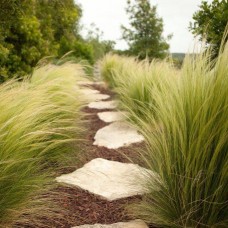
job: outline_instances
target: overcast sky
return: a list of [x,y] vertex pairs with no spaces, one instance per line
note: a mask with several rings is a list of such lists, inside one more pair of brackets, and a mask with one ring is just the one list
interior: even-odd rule
[[[193,13],[197,11],[202,0],[151,0],[151,5],[157,5],[157,11],[159,16],[163,18],[164,28],[164,35],[166,36],[171,33],[173,36],[169,43],[171,52],[189,52],[194,42],[194,38],[191,33],[188,29],[189,23],[192,19]],[[96,25],[104,34],[103,38],[116,41],[116,48],[121,49],[127,49],[127,44],[122,40],[120,40],[121,36],[121,31],[120,26],[123,25],[128,26],[128,17],[125,11],[127,4],[127,0],[74,0],[82,6],[83,11],[82,24],[89,28],[90,23],[95,23]],[[207,1],[211,3],[211,0]]]

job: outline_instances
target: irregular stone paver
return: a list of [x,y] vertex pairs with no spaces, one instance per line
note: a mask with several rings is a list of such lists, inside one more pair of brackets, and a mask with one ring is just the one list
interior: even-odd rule
[[124,120],[126,119],[126,113],[118,111],[119,112],[111,111],[109,112],[101,112],[97,114],[100,120],[104,121],[104,122],[108,123]]
[[116,101],[101,101],[97,102],[92,102],[87,106],[90,108],[102,110],[103,109],[113,109],[117,108],[118,102]]
[[105,100],[109,98],[110,98],[110,96],[105,94],[92,94],[88,96],[88,99],[91,101],[96,101]]
[[99,146],[103,146],[110,149],[117,149],[121,147],[131,145],[129,144],[141,142],[144,140],[144,137],[137,132],[137,130],[125,122],[119,121],[120,122],[115,122],[97,131],[97,132],[94,138],[95,140],[93,144]]
[[123,222],[108,225],[102,224],[86,225],[78,226],[72,228],[78,228],[76,227],[81,228],[148,228],[148,227],[145,222],[144,222],[141,220],[133,220],[135,221]]
[[110,201],[116,200],[122,198],[138,195],[144,194],[146,191],[143,186],[143,184],[148,177],[149,176],[155,177],[155,174],[150,171],[135,164],[123,163],[108,160],[100,158],[96,158],[86,164],[81,168],[69,174],[62,175],[56,178],[57,182],[61,182],[79,187],[92,193],[100,196]]
[[89,81],[79,81],[78,80],[77,85],[82,86],[90,86],[95,85],[106,86],[106,84],[105,83],[101,81],[102,82],[98,81],[97,82]]
[[95,83],[91,81],[77,81],[77,84],[83,86],[87,86],[92,85]]
[[106,86],[105,82],[94,82],[94,85]]
[[88,95],[100,94],[100,91],[93,89],[86,88],[84,89],[80,89],[80,92],[87,96]]
[[86,98],[89,102],[96,101],[106,100],[106,99],[110,98],[110,96],[105,94],[101,94],[100,91],[94,89],[86,88],[82,88],[84,89],[80,89],[80,92],[85,96],[85,100]]

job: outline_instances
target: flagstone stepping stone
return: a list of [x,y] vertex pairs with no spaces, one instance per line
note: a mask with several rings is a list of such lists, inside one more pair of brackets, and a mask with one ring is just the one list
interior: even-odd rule
[[91,102],[88,106],[89,108],[102,110],[103,109],[113,109],[117,108],[118,102],[116,101],[101,101],[97,102]]
[[93,144],[99,146],[103,146],[110,149],[117,149],[124,146],[127,146],[133,143],[138,143],[143,141],[144,137],[137,132],[137,130],[127,123],[122,121],[118,121],[120,122],[115,122],[98,130],[94,138],[95,140]]
[[148,228],[148,227],[145,222],[144,222],[141,220],[135,220],[133,221],[125,222],[121,222],[113,224],[108,225],[104,224],[85,225],[73,227],[74,228],[78,228],[76,227],[81,228]]
[[101,82],[103,81],[99,82],[94,82],[94,85],[106,86],[105,82]]
[[93,102],[98,101],[105,100],[109,98],[110,98],[110,96],[105,94],[95,93],[97,94],[89,94],[85,95],[85,99],[89,102]]
[[97,114],[100,120],[104,121],[104,122],[108,123],[124,120],[126,119],[126,113],[118,111],[119,112],[111,111],[109,112],[101,112]]
[[91,81],[77,81],[77,84],[83,86],[87,86],[92,85],[95,83]]
[[95,80],[95,82],[91,81],[79,81],[78,80],[77,85],[82,86],[92,86],[93,85],[106,86],[105,82],[99,81],[96,82]]
[[143,185],[147,178],[151,178],[151,175],[155,176],[155,174],[150,171],[135,164],[117,162],[104,159],[100,158],[96,158],[86,164],[81,168],[69,174],[62,175],[56,178],[57,182],[61,182],[66,184],[73,185],[97,195],[101,196],[107,200],[111,201],[119,199],[136,195],[141,195],[147,192],[143,186]]
[[93,89],[85,88],[87,89],[80,89],[80,92],[84,94],[85,95],[89,95],[100,94],[100,91]]
[[90,88],[86,89],[82,89],[80,90],[88,101],[90,102],[93,101],[98,101],[105,100],[109,98],[110,98],[110,96],[106,94],[101,94],[100,91],[92,89],[88,89]]
[[110,98],[110,96],[106,94],[94,94],[87,97],[92,101],[96,101],[105,100],[109,98]]

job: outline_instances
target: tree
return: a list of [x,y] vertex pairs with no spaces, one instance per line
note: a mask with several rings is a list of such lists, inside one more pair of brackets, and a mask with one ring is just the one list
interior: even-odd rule
[[18,13],[21,13],[19,5],[20,3],[16,0],[0,0],[0,26],[2,27],[9,26],[9,24],[13,21],[15,21],[15,17],[16,19]]
[[93,22],[90,26],[90,28],[87,28],[87,34],[85,38],[85,39],[93,48],[94,56],[94,60],[96,61],[101,58],[104,57],[105,54],[114,50],[115,42],[110,40],[104,40],[103,37],[103,32],[98,28],[96,26]]
[[91,47],[84,43],[79,34],[78,26],[81,15],[81,9],[74,2],[74,0],[25,0],[21,1],[17,0],[0,0],[0,28],[0,81],[4,81],[8,78],[15,76],[20,77],[31,72],[33,68],[42,57],[49,56],[60,56],[73,49],[76,57],[88,58],[92,63],[92,52]]
[[[194,35],[198,35],[199,36],[201,41],[205,39],[206,39],[206,43],[210,46],[212,46],[216,55],[218,54],[220,45],[223,38],[223,36],[228,20],[228,4],[227,0],[212,0],[214,1],[210,4],[205,1],[201,2],[200,8],[193,16],[194,23],[190,23],[190,29]],[[227,36],[226,39],[227,41]]]
[[[123,37],[127,42],[129,46],[129,53],[138,56],[141,60],[147,57],[152,58],[164,58],[168,52],[169,46],[165,39],[162,35],[163,29],[163,20],[157,16],[156,10],[156,6],[151,6],[149,0],[135,0],[135,4],[130,1],[132,0],[128,0],[127,4],[128,4],[126,11],[129,15],[130,24],[131,28],[127,28],[122,25]],[[167,37],[171,39],[171,36]]]

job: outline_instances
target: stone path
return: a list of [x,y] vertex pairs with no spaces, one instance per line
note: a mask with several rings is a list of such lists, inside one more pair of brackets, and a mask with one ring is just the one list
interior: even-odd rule
[[[65,184],[86,190],[93,194],[97,195],[108,201],[113,201],[132,196],[141,195],[145,193],[144,185],[145,179],[149,176],[156,177],[152,172],[135,164],[112,161],[101,158],[95,158],[86,164],[81,168],[71,173],[62,175],[56,178],[57,182]],[[106,111],[116,109],[119,103],[116,100],[102,101],[110,98],[110,95],[102,94],[98,90],[92,89],[88,87],[96,84],[87,81],[85,82],[79,82],[78,84],[81,88],[81,92],[89,102],[93,101],[87,105],[90,109],[105,110],[98,113],[98,117],[108,125],[98,130],[94,137],[94,146],[105,147],[111,149],[117,149],[121,147],[125,147],[134,143],[142,142],[145,139],[137,131],[125,121],[125,114],[118,111]],[[135,221],[121,222],[109,225],[100,224],[76,226],[76,227],[89,228],[144,228],[148,227],[142,220],[136,220]],[[104,83],[99,83],[97,84],[101,85]]]
[[99,224],[91,225],[87,225],[77,226],[73,228],[79,227],[77,228],[147,228],[148,226],[141,220],[135,220],[133,221],[127,222],[123,222],[107,225]]

